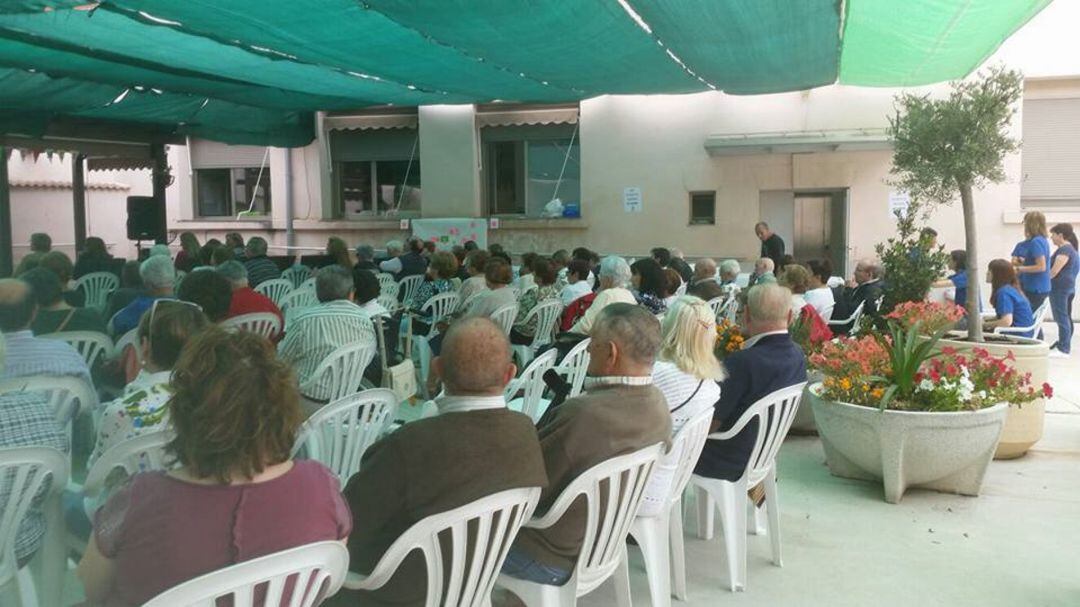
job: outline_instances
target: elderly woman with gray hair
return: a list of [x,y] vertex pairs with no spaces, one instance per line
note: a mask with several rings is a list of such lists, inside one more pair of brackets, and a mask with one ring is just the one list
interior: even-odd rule
[[625,303],[636,304],[635,296],[627,287],[631,279],[631,272],[629,264],[621,257],[609,256],[602,259],[599,268],[599,290],[591,304],[581,317],[574,323],[570,331],[575,333],[588,334],[592,328],[594,322],[603,308],[614,303]]

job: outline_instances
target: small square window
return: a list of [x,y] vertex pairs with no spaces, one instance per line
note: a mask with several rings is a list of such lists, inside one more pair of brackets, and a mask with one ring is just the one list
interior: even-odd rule
[[690,192],[690,225],[715,225],[715,207],[716,191],[708,191],[706,192]]

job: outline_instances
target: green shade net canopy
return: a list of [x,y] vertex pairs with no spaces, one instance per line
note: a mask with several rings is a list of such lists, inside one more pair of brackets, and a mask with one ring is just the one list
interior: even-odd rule
[[388,105],[406,106],[504,101],[542,103],[568,102],[605,94],[686,93],[713,90],[739,95],[801,90],[836,83],[872,86],[914,86],[964,77],[989,57],[1009,35],[1044,8],[1050,0],[385,0],[107,0],[99,4],[41,0],[0,0],[0,123],[7,134],[38,136],[56,119],[73,119],[146,126],[174,136],[195,136],[229,143],[300,146],[314,139],[314,112]]

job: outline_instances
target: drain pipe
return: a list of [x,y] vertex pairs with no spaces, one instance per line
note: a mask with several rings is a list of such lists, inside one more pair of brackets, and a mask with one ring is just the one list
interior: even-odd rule
[[294,213],[293,205],[292,180],[291,148],[285,147],[284,178],[284,193],[285,211],[286,245],[290,254],[294,251],[292,248],[295,244],[295,237],[293,225]]

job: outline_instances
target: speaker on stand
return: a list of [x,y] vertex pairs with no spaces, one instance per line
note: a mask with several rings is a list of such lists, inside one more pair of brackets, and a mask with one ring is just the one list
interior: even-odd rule
[[167,238],[167,231],[165,207],[164,200],[149,196],[128,196],[127,201],[127,221],[126,226],[128,239],[136,241],[139,254],[141,259],[141,241],[152,241],[158,243],[165,243]]

